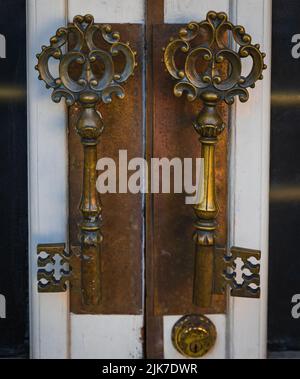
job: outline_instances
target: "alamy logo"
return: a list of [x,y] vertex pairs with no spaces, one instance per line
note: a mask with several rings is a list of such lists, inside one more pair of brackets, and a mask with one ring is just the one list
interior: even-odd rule
[[295,59],[299,59],[300,57],[300,34],[295,34],[294,36],[293,34],[291,41],[294,45],[292,48],[291,53],[293,58]]
[[300,294],[295,294],[292,298],[292,304],[294,304],[294,306],[292,308],[291,314],[294,319],[299,319],[300,317]]
[[6,317],[6,299],[4,295],[0,294],[0,319],[5,319]]
[[[128,155],[127,150],[119,150],[119,163],[110,158],[102,158],[98,160],[96,169],[101,172],[98,177],[96,185],[98,192],[102,194],[109,193],[130,193],[134,194],[141,193],[185,193],[185,204],[197,204],[201,202],[205,192],[204,185],[204,162],[203,158],[195,158],[195,165],[193,171],[193,158],[183,158],[173,157],[171,160],[165,157],[159,158],[151,158],[151,162],[148,163],[144,158],[138,157],[128,160]],[[151,186],[148,182],[149,177],[151,178]]]
[[6,57],[6,39],[4,35],[0,34],[0,58],[5,59]]

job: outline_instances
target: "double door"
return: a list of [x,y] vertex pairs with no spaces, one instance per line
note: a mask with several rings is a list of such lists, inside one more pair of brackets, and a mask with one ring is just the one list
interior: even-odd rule
[[242,24],[267,54],[267,64],[270,57],[271,1],[252,0],[248,2],[224,0],[204,1],[185,0],[145,1],[136,0],[110,1],[53,0],[46,8],[43,0],[28,0],[28,49],[30,228],[30,296],[31,352],[34,358],[183,358],[172,340],[175,325],[181,317],[195,314],[207,317],[214,326],[216,333],[214,344],[203,358],[249,358],[264,357],[266,353],[266,321],[268,250],[268,200],[270,71],[265,71],[264,78],[250,94],[250,100],[244,104],[237,102],[234,106],[222,105],[218,111],[227,126],[216,147],[216,186],[220,210],[218,217],[217,246],[224,248],[238,246],[260,251],[260,298],[232,297],[225,293],[214,294],[209,305],[193,304],[194,244],[192,240],[194,215],[191,205],[185,204],[185,193],[156,193],[125,192],[120,185],[120,176],[116,180],[116,193],[101,193],[103,239],[99,269],[101,281],[101,300],[96,306],[81,307],[81,296],[75,285],[64,292],[45,291],[39,294],[36,280],[38,269],[37,246],[55,246],[63,242],[68,252],[78,241],[78,224],[81,216],[79,206],[83,186],[82,177],[84,166],[83,148],[76,132],[76,125],[81,109],[76,103],[67,109],[63,102],[56,104],[51,101],[49,93],[37,79],[36,55],[58,28],[73,20],[76,15],[93,14],[96,23],[111,24],[136,53],[137,68],[124,87],[126,94],[123,100],[114,100],[109,104],[101,104],[100,109],[105,127],[100,139],[97,159],[108,158],[116,163],[116,176],[121,168],[131,177],[130,166],[133,159],[145,159],[150,166],[151,158],[196,158],[200,156],[200,145],[191,125],[201,106],[200,102],[189,103],[183,98],[177,99],[173,94],[173,82],[162,61],[163,49],[183,25],[193,20],[205,20],[208,11],[226,12],[234,24]]

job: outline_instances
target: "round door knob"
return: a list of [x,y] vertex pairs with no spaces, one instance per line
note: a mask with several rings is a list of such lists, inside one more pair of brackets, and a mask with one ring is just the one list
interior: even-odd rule
[[206,317],[202,315],[190,315],[184,316],[176,322],[172,330],[172,341],[175,348],[183,355],[194,358],[198,358],[203,356],[212,349],[215,343],[217,336],[215,325]]

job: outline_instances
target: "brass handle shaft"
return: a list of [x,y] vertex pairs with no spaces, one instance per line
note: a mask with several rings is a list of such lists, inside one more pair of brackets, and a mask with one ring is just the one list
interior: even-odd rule
[[204,246],[196,245],[195,254],[194,276],[193,293],[193,303],[198,306],[205,308],[207,308],[211,306],[212,295],[213,291],[214,261],[214,246]]
[[195,305],[206,308],[210,307],[212,298],[214,273],[214,256],[216,219],[219,210],[216,197],[215,174],[215,147],[218,140],[218,135],[224,130],[224,125],[216,107],[219,101],[218,96],[211,92],[204,92],[201,96],[204,105],[194,125],[195,129],[200,136],[201,148],[201,157],[204,161],[203,170],[203,180],[199,184],[202,190],[200,194],[199,202],[194,205],[194,209],[196,217],[194,238],[195,244],[195,260],[194,277],[193,300]]
[[83,109],[77,125],[77,132],[81,138],[84,151],[83,187],[80,208],[82,215],[82,221],[79,226],[80,230],[79,239],[81,246],[81,282],[83,303],[87,305],[99,305],[101,298],[101,279],[100,275],[101,259],[101,244],[103,238],[101,232],[101,214],[102,210],[98,192],[97,193],[96,184],[97,174],[96,170],[97,158],[97,150],[98,140],[104,128],[102,119],[95,109],[97,98],[92,96],[92,94],[86,94],[81,96],[81,101],[83,104]]

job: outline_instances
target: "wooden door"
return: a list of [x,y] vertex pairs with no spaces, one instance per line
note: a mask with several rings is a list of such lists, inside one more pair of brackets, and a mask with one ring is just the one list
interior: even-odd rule
[[[164,283],[159,269],[165,261],[158,262],[155,252],[158,247],[151,225],[156,228],[160,225],[155,218],[151,196],[144,196],[140,202],[135,203],[135,217],[141,238],[132,249],[126,248],[124,254],[128,253],[128,262],[132,262],[132,252],[137,259],[131,268],[136,273],[133,287],[124,288],[124,296],[120,295],[121,287],[115,293],[100,314],[75,314],[69,310],[69,293],[50,294],[38,294],[36,284],[37,261],[36,256],[36,244],[67,241],[69,232],[69,213],[68,204],[75,204],[69,201],[68,166],[78,168],[81,163],[68,161],[68,114],[64,105],[52,103],[48,93],[37,79],[34,67],[36,63],[35,55],[57,29],[78,14],[94,14],[95,22],[115,24],[134,24],[132,38],[129,26],[120,26],[141,52],[138,63],[140,68],[129,89],[129,103],[133,96],[139,108],[130,111],[127,120],[136,130],[130,129],[137,139],[129,148],[134,155],[144,153],[149,159],[154,151],[164,154],[156,123],[160,120],[156,101],[162,101],[160,81],[152,79],[160,77],[163,67],[157,63],[159,44],[157,38],[163,29],[162,24],[183,24],[193,20],[203,20],[209,10],[225,11],[233,23],[244,25],[255,41],[259,41],[267,55],[267,63],[270,68],[271,0],[251,0],[246,2],[241,0],[179,0],[151,1],[129,0],[98,0],[53,0],[46,9],[42,0],[28,0],[28,42],[29,125],[30,224],[31,300],[31,349],[33,358],[183,358],[172,345],[171,332],[174,323],[184,314],[197,311],[186,298],[184,305],[176,303],[170,282]],[[225,309],[223,299],[215,307],[204,312],[216,326],[218,335],[216,345],[205,358],[260,358],[266,355],[266,320],[268,252],[268,198],[270,71],[266,71],[264,82],[258,84],[248,103],[244,104],[237,103],[228,116],[230,126],[226,144],[230,145],[228,153],[228,199],[227,212],[229,221],[226,236],[231,246],[238,245],[261,250],[261,300],[230,298]],[[107,128],[107,148],[116,151],[129,139],[123,127],[116,131],[117,116],[110,114],[108,108],[106,116],[112,123],[111,133],[115,133],[115,141],[120,147],[109,145],[109,128]],[[114,266],[108,264],[108,275],[116,281],[123,272],[110,273]],[[188,125],[183,128],[184,141],[188,143],[191,133]],[[121,105],[116,105],[113,111],[121,114],[126,102],[126,97]],[[172,128],[166,128],[164,138],[172,140]],[[183,281],[180,293],[188,292],[190,287]],[[158,304],[156,294],[162,284],[164,288]],[[112,221],[108,221],[107,230],[116,230]],[[107,198],[107,208],[114,206],[114,200]],[[122,238],[128,239],[128,233],[121,230]],[[182,225],[188,225],[190,220],[188,215]],[[120,300],[118,307],[114,301],[114,296]],[[126,211],[130,218],[130,206]],[[227,118],[228,109],[223,108]],[[189,262],[184,276],[188,274]],[[144,221],[144,206],[147,211]],[[118,212],[117,207],[114,212],[115,218]],[[144,46],[147,54],[142,53]],[[167,218],[163,221],[167,227]],[[135,306],[129,306],[132,300]]]

